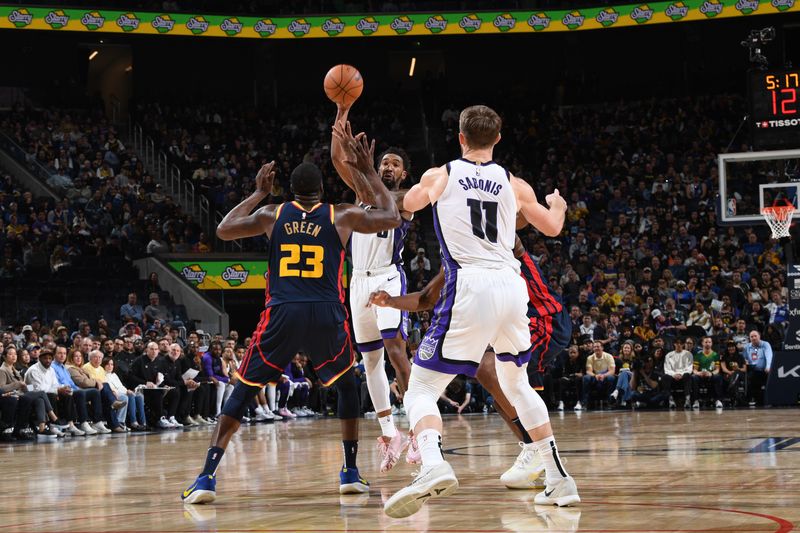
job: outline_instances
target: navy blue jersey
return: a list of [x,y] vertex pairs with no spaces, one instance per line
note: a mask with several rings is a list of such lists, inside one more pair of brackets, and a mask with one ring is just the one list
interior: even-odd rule
[[526,252],[520,260],[521,274],[525,280],[529,294],[528,313],[528,318],[537,317],[542,317],[556,314],[561,312],[563,307],[560,297],[550,289],[540,269],[527,252]]
[[266,299],[265,306],[269,307],[290,302],[335,302],[344,303],[344,290],[341,284],[345,251],[334,223],[334,205],[322,202],[307,211],[298,202],[287,202],[277,208],[275,225],[269,242]]

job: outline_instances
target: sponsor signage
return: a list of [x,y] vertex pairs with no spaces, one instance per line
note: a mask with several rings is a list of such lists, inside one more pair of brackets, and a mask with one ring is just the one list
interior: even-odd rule
[[[198,261],[168,261],[168,265],[186,281],[199,290],[266,289],[266,282],[267,262],[247,260],[240,261],[234,260],[216,260],[210,261],[200,260]],[[347,274],[350,268],[345,268],[343,274],[343,285],[347,287]]]
[[590,30],[761,15],[800,11],[800,0],[682,0],[570,10],[385,14],[374,14],[262,18],[258,17],[102,10],[59,9],[19,5],[0,5],[0,28],[139,34],[262,39],[294,39],[348,37],[444,35],[555,32]]
[[[766,389],[766,403],[770,405],[800,405],[800,352],[790,350],[787,346],[787,351],[780,351],[774,352]],[[790,335],[794,338],[794,330]]]

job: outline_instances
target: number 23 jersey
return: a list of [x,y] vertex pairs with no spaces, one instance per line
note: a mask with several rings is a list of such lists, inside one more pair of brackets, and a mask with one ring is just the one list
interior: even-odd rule
[[342,284],[345,251],[334,222],[335,211],[333,204],[321,203],[306,211],[297,201],[281,204],[277,209],[276,218],[268,248],[268,264],[266,298],[265,307],[291,302],[335,302],[344,303],[344,290]]
[[462,158],[447,164],[448,182],[433,208],[435,231],[440,244],[442,256],[446,268],[477,268],[496,269],[508,267],[519,273],[519,262],[514,258],[513,253],[517,207],[515,196],[510,183],[508,170],[493,162],[478,164]]

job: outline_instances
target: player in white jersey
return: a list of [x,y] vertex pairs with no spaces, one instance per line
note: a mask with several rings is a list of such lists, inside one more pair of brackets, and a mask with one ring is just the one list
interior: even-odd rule
[[[394,296],[405,294],[407,285],[402,256],[404,242],[413,214],[401,210],[402,224],[393,230],[372,234],[353,233],[350,240],[353,271],[350,289],[350,302],[355,340],[363,359],[368,388],[381,430],[378,445],[381,455],[381,471],[386,472],[394,466],[408,444],[406,434],[398,431],[393,420],[390,399],[390,386],[385,368],[384,347],[395,370],[398,384],[401,394],[406,392],[411,369],[406,350],[407,326],[407,312],[389,308],[367,307],[369,296],[373,291],[384,290]],[[403,149],[391,147],[378,157],[378,173],[388,190],[397,192],[401,183],[408,176],[409,158]],[[350,165],[344,162],[340,139],[333,135],[331,143],[331,157],[336,170],[347,184],[356,192],[357,204],[369,210],[373,192],[353,175]],[[349,108],[339,107],[335,121],[346,127]],[[398,195],[400,203],[403,195]]]
[[422,458],[422,467],[412,483],[396,493],[385,503],[384,512],[396,518],[412,515],[430,498],[452,494],[458,487],[458,480],[441,453],[442,421],[436,402],[455,374],[478,367],[488,343],[494,347],[497,359],[495,367],[499,383],[532,440],[545,468],[546,488],[533,500],[538,504],[569,505],[580,501],[574,481],[566,472],[559,458],[545,403],[528,384],[527,367],[531,351],[527,314],[528,293],[513,252],[517,212],[547,236],[557,236],[563,227],[566,203],[556,190],[546,198],[549,209],[539,204],[531,186],[492,161],[493,146],[500,140],[501,118],[487,106],[473,106],[462,111],[459,123],[462,158],[441,167],[428,170],[404,197],[404,210],[415,212],[431,204],[445,272],[445,283],[434,310],[434,317],[415,357],[405,403]]

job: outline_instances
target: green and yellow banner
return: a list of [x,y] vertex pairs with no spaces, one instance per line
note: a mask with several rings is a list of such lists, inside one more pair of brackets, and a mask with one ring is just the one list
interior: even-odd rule
[[0,28],[111,33],[262,39],[279,39],[486,34],[505,34],[547,32],[563,32],[751,16],[800,11],[800,0],[684,0],[673,2],[657,2],[575,10],[385,14],[329,16],[263,17],[94,10],[60,9],[42,7],[0,6]]
[[[266,289],[266,282],[267,262],[254,260],[201,260],[197,261],[167,261],[169,266],[197,289],[204,290],[211,290]],[[347,288],[350,269],[346,263],[343,273],[343,286]]]

